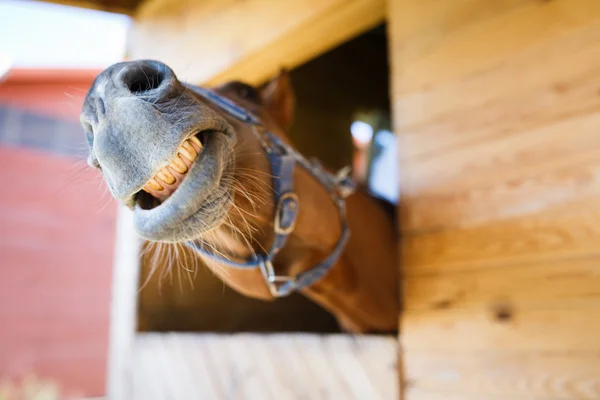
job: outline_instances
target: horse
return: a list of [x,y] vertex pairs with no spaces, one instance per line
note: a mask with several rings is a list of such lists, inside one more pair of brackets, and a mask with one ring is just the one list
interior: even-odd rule
[[354,187],[346,169],[334,174],[315,160],[307,160],[295,150],[286,133],[292,122],[295,102],[289,74],[284,70],[260,88],[236,80],[209,89],[179,81],[171,68],[157,60],[137,60],[114,64],[98,74],[85,97],[80,119],[89,148],[88,165],[99,170],[112,196],[132,210],[136,232],[145,240],[175,247],[185,246],[187,250],[176,262],[184,267],[202,261],[227,285],[245,296],[270,301],[298,291],[334,315],[343,330],[356,333],[392,332],[397,330],[399,311],[398,243],[394,223],[384,206],[365,191]]

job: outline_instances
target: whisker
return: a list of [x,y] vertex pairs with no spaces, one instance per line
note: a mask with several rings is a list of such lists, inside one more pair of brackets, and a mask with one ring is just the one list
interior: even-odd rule
[[96,215],[98,215],[107,208],[107,206],[111,203],[113,199],[110,197],[109,197],[107,202],[105,204],[100,210],[96,212]]

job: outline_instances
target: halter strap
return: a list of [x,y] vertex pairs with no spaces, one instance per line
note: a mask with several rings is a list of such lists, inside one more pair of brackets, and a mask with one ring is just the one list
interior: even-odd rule
[[[234,268],[259,268],[273,297],[286,296],[299,289],[310,286],[323,277],[339,258],[350,236],[350,231],[347,225],[344,198],[353,193],[356,187],[349,176],[350,170],[347,166],[336,175],[326,172],[317,160],[308,161],[299,153],[273,133],[264,129],[261,121],[251,113],[228,99],[206,89],[189,85],[190,88],[239,120],[252,125],[252,131],[259,141],[269,160],[273,182],[275,211],[274,216],[274,240],[269,250],[264,253],[257,253],[247,261],[239,262],[225,258],[208,250],[194,241],[184,243],[202,255]],[[324,187],[338,209],[341,223],[341,235],[331,253],[323,260],[310,269],[295,276],[277,275],[274,270],[273,259],[284,246],[290,233],[294,230],[299,208],[299,200],[293,189],[293,175],[296,164],[305,169]]]

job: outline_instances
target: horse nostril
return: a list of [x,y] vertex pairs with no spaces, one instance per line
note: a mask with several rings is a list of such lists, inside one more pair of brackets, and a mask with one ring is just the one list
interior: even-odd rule
[[164,80],[165,74],[157,66],[146,64],[135,64],[128,68],[122,75],[122,81],[129,90],[129,91],[135,95],[142,95],[159,87],[160,87]]

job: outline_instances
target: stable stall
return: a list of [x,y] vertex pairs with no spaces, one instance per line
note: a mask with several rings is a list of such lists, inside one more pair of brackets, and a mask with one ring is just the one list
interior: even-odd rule
[[[402,303],[398,349],[394,340],[384,336],[317,336],[296,333],[283,336],[143,333],[135,331],[139,254],[125,216],[121,220],[116,263],[110,399],[150,398],[148,384],[165,394],[192,384],[196,392],[182,391],[177,399],[195,393],[197,398],[323,398],[488,399],[600,399],[600,327],[594,317],[600,309],[599,209],[600,123],[598,86],[600,63],[600,8],[594,0],[458,0],[454,1],[408,0],[173,1],[149,0],[136,6],[129,44],[129,58],[157,58],[169,64],[183,79],[206,86],[237,78],[259,86],[283,67],[295,69],[385,23],[389,69],[390,107],[398,153],[401,188],[399,215]],[[347,61],[347,65],[370,54],[366,51]],[[316,145],[313,139],[304,142],[305,151]]]

